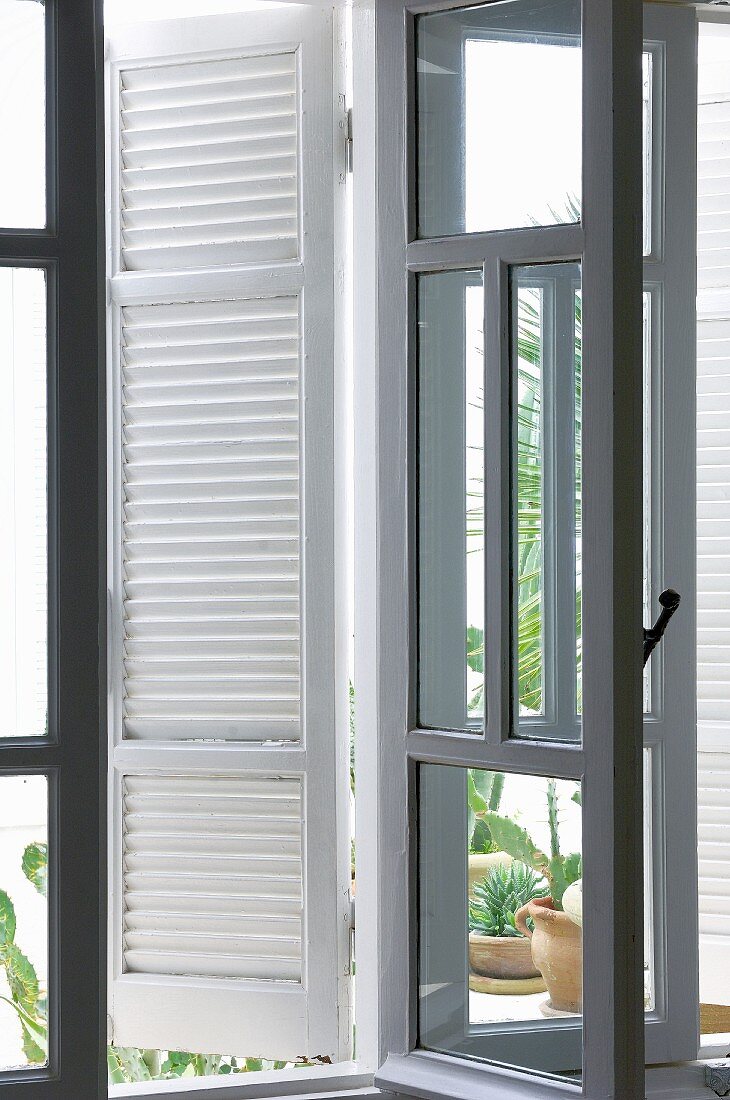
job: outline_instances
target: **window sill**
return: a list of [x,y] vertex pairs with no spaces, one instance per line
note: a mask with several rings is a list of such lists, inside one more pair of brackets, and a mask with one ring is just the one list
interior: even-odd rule
[[[375,1076],[375,1083],[378,1088],[420,1100],[484,1100],[486,1095],[491,1100],[575,1100],[582,1095],[582,1087],[564,1082],[523,1075],[506,1068],[491,1065],[487,1075],[485,1066],[425,1051],[417,1051],[405,1056],[390,1056]],[[646,1100],[714,1100],[714,1093],[704,1085],[705,1062],[696,1062],[649,1068],[646,1075]]]
[[223,1100],[266,1100],[273,1097],[287,1097],[293,1100],[318,1098],[334,1100],[339,1096],[355,1097],[370,1100],[381,1095],[373,1086],[373,1075],[360,1071],[355,1061],[329,1066],[309,1067],[289,1072],[280,1070],[247,1075],[249,1079],[242,1083],[240,1075],[214,1078],[193,1078],[173,1084],[169,1082],[148,1082],[109,1087],[109,1100],[132,1100],[132,1098],[157,1096],[164,1100],[192,1100],[213,1095]]

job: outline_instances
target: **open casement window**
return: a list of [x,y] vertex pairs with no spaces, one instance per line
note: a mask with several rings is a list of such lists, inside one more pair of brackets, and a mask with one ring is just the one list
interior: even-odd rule
[[110,353],[113,531],[111,543],[111,800],[110,1029],[116,1045],[334,1062],[350,1053],[347,762],[335,745],[333,445],[334,330],[332,12],[301,7],[133,27],[114,37],[108,67],[111,326]]
[[[395,972],[384,995],[383,1064],[375,1081],[401,1094],[535,1096],[538,1086],[552,1096],[644,1097],[644,1064],[697,1056],[696,858],[692,777],[695,768],[693,376],[695,23],[691,11],[650,4],[642,34],[641,9],[618,0],[454,4],[379,2],[376,21],[378,313],[378,421],[355,429],[376,432],[379,465],[369,492],[376,494],[378,531],[371,547],[378,619],[361,612],[378,668],[377,721],[382,782],[383,926]],[[527,909],[534,960],[559,935],[572,961],[556,983],[551,956],[543,967],[478,972],[469,940],[492,920],[474,889],[492,860],[510,874],[519,860],[534,869],[532,891],[550,902]],[[657,617],[659,592],[671,587],[682,593],[681,609],[642,679],[642,625]]]

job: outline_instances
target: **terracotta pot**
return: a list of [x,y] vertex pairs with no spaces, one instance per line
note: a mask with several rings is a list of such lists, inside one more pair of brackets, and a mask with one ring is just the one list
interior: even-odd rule
[[489,854],[479,853],[471,853],[468,857],[468,897],[473,900],[473,887],[476,882],[482,880],[492,868],[499,865],[508,866],[513,862],[512,857],[505,852],[494,852]]
[[[529,902],[515,913],[515,923],[518,929],[531,939],[532,957],[546,984],[550,998],[551,1007],[560,1011],[580,1013],[582,1009],[582,930],[563,912],[556,911],[551,898],[541,898]],[[529,916],[534,922],[534,933],[531,932],[526,922]]]
[[469,961],[472,971],[477,974],[500,979],[521,979],[537,977],[539,973],[532,958],[530,940],[523,937],[501,937],[485,936],[471,931],[469,935]]

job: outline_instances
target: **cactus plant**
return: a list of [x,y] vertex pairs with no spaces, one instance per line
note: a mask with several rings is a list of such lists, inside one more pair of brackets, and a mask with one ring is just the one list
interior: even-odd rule
[[547,896],[547,885],[544,879],[524,863],[516,861],[508,866],[497,865],[491,869],[488,875],[474,886],[474,898],[469,905],[469,930],[490,937],[522,937],[515,926],[514,913],[532,899]]
[[582,877],[581,854],[574,852],[563,856],[560,850],[558,821],[556,780],[548,778],[547,790],[548,825],[550,832],[550,854],[546,853],[537,847],[525,829],[509,818],[501,816],[488,809],[482,814],[494,845],[525,864],[547,880],[551,897],[556,909],[562,912],[562,900],[564,892],[570,884]]
[[498,812],[504,787],[505,775],[501,772],[494,772],[477,769],[467,769],[467,798],[469,817],[469,851],[474,854],[488,853],[498,850],[493,842],[484,816],[487,811]]

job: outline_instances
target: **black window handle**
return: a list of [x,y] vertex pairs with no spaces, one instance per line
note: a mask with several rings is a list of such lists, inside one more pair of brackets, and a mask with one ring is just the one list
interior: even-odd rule
[[651,654],[660,641],[672,616],[679,606],[681,599],[680,594],[670,588],[661,593],[659,600],[662,609],[653,627],[643,629],[643,665],[646,665]]

